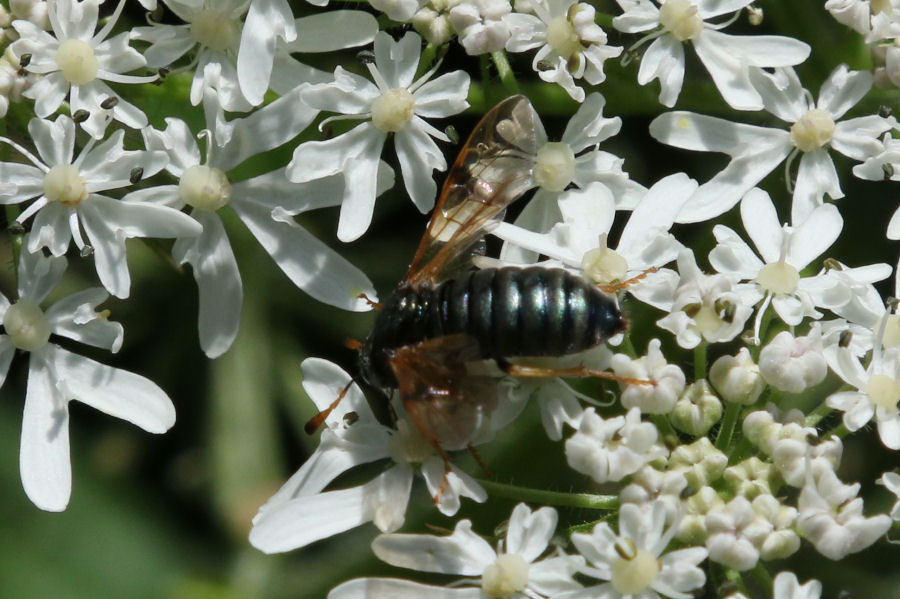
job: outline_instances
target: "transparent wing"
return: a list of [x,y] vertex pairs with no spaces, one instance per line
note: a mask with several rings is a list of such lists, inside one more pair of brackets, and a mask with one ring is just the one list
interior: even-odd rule
[[508,205],[534,185],[532,173],[537,150],[535,131],[539,118],[527,98],[520,95],[507,98],[486,114],[473,131],[448,174],[434,212],[408,272],[405,282],[412,286],[440,281],[470,258],[469,251],[502,216],[503,212]]
[[467,375],[465,362],[479,359],[477,342],[470,336],[459,334],[430,339],[395,349],[390,359],[390,365],[398,382],[398,391],[409,420],[427,441],[446,450],[454,450],[466,447],[496,404],[496,390],[490,378]]

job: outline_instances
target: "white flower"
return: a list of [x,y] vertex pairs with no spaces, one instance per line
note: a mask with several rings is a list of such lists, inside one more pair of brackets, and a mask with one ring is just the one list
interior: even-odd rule
[[740,571],[747,570],[755,566],[759,558],[759,553],[757,549],[745,533],[745,529],[755,523],[755,514],[750,501],[742,496],[737,496],[726,504],[716,508],[706,514],[706,526],[709,535],[706,541],[706,546],[709,551],[709,559],[722,564],[729,568]]
[[857,358],[847,349],[839,350],[834,368],[836,373],[846,382],[856,388],[856,391],[841,391],[833,394],[827,398],[826,402],[829,407],[844,412],[843,422],[849,431],[858,431],[874,418],[881,441],[887,447],[895,450],[900,449],[900,382],[900,348],[893,348],[882,351],[879,343],[875,348],[869,366],[865,369]]
[[478,55],[493,52],[502,51],[511,34],[507,15],[511,14],[512,8],[510,0],[463,0],[450,7],[448,14],[449,20],[459,37],[459,42],[469,55]]
[[606,59],[621,55],[622,48],[607,45],[607,35],[595,21],[595,8],[589,4],[568,0],[516,0],[516,11],[505,18],[511,34],[505,48],[510,52],[522,52],[539,47],[531,65],[543,81],[559,84],[575,101],[582,102],[585,97],[584,90],[575,85],[575,79],[584,78],[590,85],[597,85],[605,81],[604,63]]
[[710,560],[718,562],[739,571],[747,570],[755,566],[760,558],[764,560],[783,559],[799,550],[800,540],[792,528],[797,516],[797,509],[782,504],[770,494],[761,494],[750,501],[742,496],[737,496],[725,505],[711,510],[706,516],[706,525],[709,532],[706,545],[709,550]]
[[372,542],[372,550],[380,559],[392,565],[427,572],[468,576],[448,589],[397,579],[358,578],[341,584],[328,594],[328,599],[336,599],[365,596],[369,599],[417,599],[428,596],[486,599],[500,597],[515,599],[533,599],[559,596],[562,592],[582,588],[572,577],[585,562],[581,557],[553,553],[541,560],[556,530],[557,514],[553,508],[544,507],[532,512],[525,504],[518,504],[514,509],[508,523],[505,542],[501,541],[496,551],[484,539],[472,532],[470,520],[460,520],[451,535],[442,537],[414,534],[382,534]]
[[693,488],[698,489],[715,483],[723,474],[728,464],[728,457],[721,451],[715,448],[707,436],[702,436],[692,443],[679,445],[673,449],[667,465],[670,471],[676,472]]
[[761,350],[759,361],[760,373],[767,383],[779,390],[791,393],[799,393],[809,387],[821,382],[827,373],[827,366],[822,351],[821,332],[815,325],[806,336],[794,337],[789,331],[782,331]]
[[685,387],[686,379],[683,371],[678,365],[668,363],[661,350],[661,342],[654,338],[649,341],[646,356],[632,360],[627,354],[615,354],[611,361],[611,367],[618,376],[636,379],[654,381],[656,385],[627,385],[621,393],[620,402],[626,410],[636,406],[644,414],[665,414],[671,411]]
[[388,134],[392,133],[407,193],[422,213],[432,208],[436,192],[432,171],[446,169],[446,162],[432,137],[448,142],[446,135],[427,123],[422,117],[446,117],[466,109],[469,78],[463,71],[456,71],[429,81],[431,71],[413,82],[421,51],[421,38],[410,31],[397,43],[386,33],[380,32],[374,40],[375,64],[367,64],[375,84],[338,66],[333,83],[311,85],[303,95],[304,101],[314,108],[342,113],[353,118],[370,119],[347,132],[325,141],[309,141],[297,147],[287,168],[288,177],[294,182],[307,182],[341,173],[351,184],[345,185],[337,236],[344,241],[354,240],[364,233],[371,221],[374,205],[379,158]]
[[821,554],[833,560],[841,560],[848,554],[860,551],[871,545],[891,527],[891,518],[885,513],[866,518],[863,514],[863,500],[857,496],[860,488],[860,484],[844,485],[833,471],[825,470],[814,474],[811,472],[798,498],[798,527],[803,536],[812,543]]
[[639,408],[631,408],[626,415],[605,419],[596,414],[593,408],[588,408],[583,414],[578,431],[566,441],[565,450],[568,464],[576,471],[589,475],[597,482],[618,481],[628,475],[636,472],[649,462],[666,456],[667,451],[658,441],[658,431],[652,423],[641,421]]
[[826,0],[825,7],[837,21],[864,35],[866,43],[871,44],[880,40],[900,36],[900,3],[896,0]]
[[179,237],[172,250],[173,258],[181,264],[190,263],[199,291],[199,333],[201,346],[208,356],[217,357],[229,348],[237,333],[242,302],[241,278],[219,211],[228,207],[233,210],[294,284],[317,300],[348,310],[365,311],[371,307],[359,294],[376,297],[372,284],[364,274],[296,223],[292,216],[310,209],[336,204],[342,191],[342,181],[336,178],[326,179],[302,186],[289,183],[282,168],[241,181],[230,182],[228,172],[250,157],[285,143],[306,127],[318,112],[302,103],[300,88],[243,118],[226,121],[217,100],[218,94],[208,87],[205,102],[209,121],[207,153],[205,161],[188,127],[182,120],[169,118],[164,132],[149,128],[143,132],[148,147],[166,152],[171,157],[167,171],[178,179],[178,183],[141,189],[128,197],[133,202],[160,204],[180,209],[190,205],[192,216],[203,225],[203,235],[192,237]]
[[721,400],[716,396],[706,379],[698,379],[686,387],[671,410],[669,418],[673,427],[680,431],[685,432],[693,436],[703,436],[716,424],[720,421],[723,412]]
[[698,565],[707,558],[707,550],[702,547],[691,547],[665,552],[676,531],[677,523],[666,528],[666,511],[663,503],[655,502],[648,513],[634,504],[621,505],[618,522],[619,534],[615,534],[607,522],[598,523],[590,534],[572,533],[572,542],[591,565],[582,571],[588,576],[608,582],[559,596],[558,599],[625,599],[629,598],[654,599],[665,597],[679,599],[689,596],[690,591],[702,587],[706,580],[704,572]]
[[71,115],[85,110],[90,114],[81,126],[97,139],[102,137],[110,116],[133,129],[147,126],[147,118],[140,109],[124,100],[104,82],[127,83],[145,83],[155,80],[157,76],[143,77],[122,74],[144,67],[146,62],[143,56],[128,45],[129,35],[124,33],[105,39],[115,25],[126,1],[120,0],[115,11],[100,31],[95,32],[101,0],[56,0],[49,4],[49,18],[55,37],[28,20],[15,20],[13,26],[21,37],[10,47],[17,56],[31,55],[26,71],[43,75],[23,95],[35,100],[35,113],[44,119],[57,110],[68,94]]
[[167,7],[186,24],[179,25],[161,24],[156,23],[148,27],[134,27],[131,32],[132,39],[150,43],[150,47],[143,53],[150,68],[166,68],[195,48],[198,53],[192,62],[194,75],[190,92],[191,103],[196,106],[202,101],[205,87],[212,86],[216,88],[221,105],[228,111],[246,111],[253,108],[240,91],[235,60],[238,51],[242,29],[241,17],[247,10],[247,0],[166,0]]
[[[54,256],[63,256],[72,241],[85,254],[93,253],[98,276],[106,289],[115,296],[122,298],[129,296],[130,280],[126,259],[126,239],[137,237],[165,237],[198,236],[202,227],[187,215],[167,207],[121,201],[100,193],[131,185],[135,174],[145,177],[155,174],[166,165],[166,155],[160,151],[126,151],[123,146],[124,130],[118,130],[108,139],[98,144],[93,139],[74,158],[75,126],[71,118],[60,114],[55,121],[32,118],[28,128],[40,159],[8,139],[2,138],[27,158],[32,164],[0,162],[0,180],[14,182],[18,188],[3,193],[5,204],[35,200],[18,215],[17,222],[24,222],[34,217],[27,247],[28,252],[35,252],[46,246]],[[83,230],[90,245],[82,237]]]
[[737,110],[760,110],[763,106],[762,99],[751,83],[748,72],[752,68],[786,67],[802,63],[810,54],[810,47],[801,41],[781,36],[734,36],[718,31],[733,21],[728,19],[722,24],[709,24],[708,20],[739,11],[753,0],[737,0],[726,2],[707,0],[658,0],[659,8],[648,0],[616,0],[625,13],[612,19],[614,27],[626,33],[641,33],[656,29],[640,41],[654,40],[643,55],[637,81],[642,85],[659,78],[661,87],[659,101],[668,108],[674,106],[682,87],[685,65],[683,43],[690,41],[726,102]]
[[882,147],[877,137],[892,127],[894,120],[875,115],[838,120],[868,92],[872,85],[872,74],[862,71],[850,71],[846,65],[839,65],[821,87],[818,102],[813,103],[792,69],[776,69],[773,75],[759,69],[751,70],[751,77],[769,112],[791,125],[789,130],[736,123],[713,117],[678,111],[666,113],[654,119],[650,126],[651,135],[661,142],[689,150],[723,152],[731,157],[729,164],[701,187],[687,203],[678,218],[678,222],[698,222],[710,219],[729,210],[751,189],[787,158],[789,166],[796,154],[802,154],[793,190],[791,222],[798,226],[828,194],[833,200],[843,197],[835,167],[829,153],[829,148],[858,161],[878,153]]
[[844,222],[834,205],[821,205],[814,209],[803,222],[794,227],[780,224],[775,208],[768,194],[759,188],[754,188],[743,197],[740,208],[744,227],[760,254],[762,261],[730,227],[715,224],[713,231],[718,245],[710,252],[709,261],[717,271],[749,281],[752,288],[764,302],[759,308],[753,337],[757,340],[762,316],[770,302],[778,315],[787,325],[796,326],[806,317],[820,318],[822,314],[815,309],[818,299],[835,292],[827,287],[826,282],[836,286],[838,281],[821,279],[821,274],[813,277],[801,277],[800,272],[837,241]]
[[237,56],[237,75],[241,91],[250,104],[259,105],[269,87],[282,95],[304,82],[319,83],[331,80],[331,75],[295,60],[292,53],[325,53],[368,44],[373,40],[378,30],[377,21],[373,16],[362,11],[341,10],[319,13],[294,19],[285,0],[254,0],[246,17]]
[[134,424],[149,432],[162,434],[175,423],[175,409],[167,395],[151,381],[136,374],[104,365],[49,342],[51,334],[115,352],[122,346],[122,326],[107,320],[108,311],[97,312],[95,308],[109,296],[100,288],[87,289],[62,298],[45,310],[38,306],[58,284],[66,268],[66,259],[61,257],[45,258],[41,252],[31,253],[22,251],[18,273],[18,301],[12,302],[0,294],[0,316],[5,332],[0,337],[0,385],[6,376],[16,350],[29,352],[29,369],[20,448],[20,472],[25,493],[37,507],[50,511],[63,511],[67,506],[71,491],[71,466],[69,458],[68,403],[73,399]]
[[[562,267],[584,275],[598,284],[616,283],[641,274],[653,267],[660,267],[676,258],[682,246],[669,232],[680,207],[697,188],[696,182],[679,173],[660,180],[637,203],[622,230],[615,248],[609,247],[608,235],[612,228],[618,204],[611,189],[602,182],[589,183],[584,189],[565,191],[556,202],[563,221],[552,226],[547,233],[537,233],[515,225],[501,223],[492,232],[506,242],[527,250],[528,254],[513,251],[508,244],[501,256],[503,260],[525,259],[542,254],[550,259],[543,264],[552,267]],[[653,304],[660,282],[665,280],[665,273],[653,273],[628,287],[629,291],[641,300]],[[541,230],[543,217],[535,212],[523,219],[526,227]],[[539,199],[540,190],[525,212]],[[548,211],[544,211],[552,219],[556,218]]]
[[637,505],[649,515],[656,503],[660,503],[664,506],[667,524],[672,524],[681,518],[683,495],[689,483],[687,478],[682,470],[674,470],[660,471],[650,466],[646,466],[633,475],[631,482],[620,491],[619,498],[622,504],[628,503]]
[[[267,553],[290,551],[372,521],[382,532],[393,532],[403,524],[414,474],[417,469],[425,479],[430,495],[441,493],[437,498],[437,508],[446,515],[456,514],[462,495],[483,503],[487,496],[484,490],[470,477],[451,464],[449,472],[445,472],[444,462],[431,445],[405,420],[397,421],[398,429],[390,429],[377,421],[360,389],[343,370],[327,361],[311,358],[302,363],[304,389],[320,410],[328,408],[346,387],[346,394],[326,419],[319,446],[302,467],[261,508],[254,518],[250,538],[251,544]],[[337,490],[321,491],[337,476],[356,465],[389,458],[394,462],[386,471],[363,485]]]
[[672,332],[680,346],[687,349],[695,347],[703,340],[714,343],[729,341],[741,332],[753,308],[738,294],[735,278],[725,275],[706,275],[698,267],[692,252],[688,249],[682,249],[677,260],[679,275],[678,280],[666,279],[656,291],[651,301],[644,300],[670,313],[658,321],[657,325]]
[[787,571],[778,573],[773,582],[773,595],[772,599],[820,599],[821,595],[822,587],[821,583],[817,580],[811,580],[801,586],[794,573]]

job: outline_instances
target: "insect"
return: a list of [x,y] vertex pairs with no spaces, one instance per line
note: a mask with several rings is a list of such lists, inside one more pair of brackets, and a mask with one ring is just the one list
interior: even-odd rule
[[[491,358],[507,373],[514,376],[598,376],[636,383],[653,384],[584,368],[550,369],[513,364],[507,359],[517,357],[562,356],[594,347],[625,329],[626,322],[613,299],[586,280],[567,271],[537,266],[471,269],[471,257],[488,231],[500,220],[506,207],[535,184],[531,176],[535,160],[537,115],[525,96],[512,96],[494,107],[476,126],[449,173],[432,216],[408,272],[381,308],[369,337],[358,346],[362,378],[388,395],[396,388],[408,418],[423,437],[439,451],[449,469],[448,450],[471,448],[470,441],[483,418],[493,409],[495,393],[485,393],[479,378],[468,375],[466,363]],[[609,292],[625,284],[608,287]]]

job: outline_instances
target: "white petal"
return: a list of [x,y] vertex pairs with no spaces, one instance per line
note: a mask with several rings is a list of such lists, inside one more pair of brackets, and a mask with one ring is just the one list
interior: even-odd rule
[[97,313],[97,306],[108,299],[109,295],[104,289],[97,287],[79,291],[63,298],[55,303],[46,310],[45,314],[52,327],[53,333],[96,347],[100,347],[116,353],[121,347],[124,332],[121,324],[111,321]]
[[506,553],[520,554],[526,561],[530,563],[537,559],[546,549],[552,537],[555,533],[558,519],[556,510],[549,507],[542,507],[533,512],[524,504],[518,504],[514,509],[510,518],[506,537],[507,544],[505,548]]
[[[892,128],[890,120],[876,115],[870,115],[841,121],[836,124],[834,133],[830,145],[833,149],[856,160],[865,160],[870,157],[879,154],[884,147],[877,137]],[[883,172],[879,167],[879,178],[883,177]]]
[[787,131],[729,122],[725,120],[691,113],[675,111],[660,115],[650,125],[651,135],[661,142],[691,150],[723,152],[733,157],[726,167],[698,189],[686,203],[678,217],[678,222],[698,222],[718,216],[732,207],[751,189],[777,166],[787,156],[791,149]]
[[408,32],[399,40],[395,42],[387,32],[379,32],[376,36],[374,42],[375,65],[390,88],[408,88],[412,83],[420,58],[422,38],[414,32]]
[[250,157],[277,147],[291,139],[306,128],[318,114],[318,110],[311,108],[301,99],[302,87],[298,87],[273,102],[243,118],[230,121],[231,139],[223,150],[224,154],[215,166],[224,171],[228,171]]
[[26,250],[21,252],[18,273],[18,293],[20,298],[27,298],[37,303],[42,302],[53,289],[58,285],[67,267],[67,260],[63,257],[45,257],[42,252],[30,252]]
[[682,88],[684,73],[684,51],[681,43],[673,35],[662,35],[652,42],[642,58],[638,75],[638,81],[642,86],[658,77],[661,86],[659,98],[660,103],[668,107],[674,106]]
[[338,10],[303,17],[296,19],[297,39],[286,46],[289,52],[333,52],[342,49],[365,45],[373,41],[378,30],[378,25],[374,16],[359,10]]
[[377,297],[374,287],[364,273],[355,267],[322,242],[294,222],[290,215],[268,210],[250,203],[233,201],[231,205],[251,232],[295,285],[319,301],[352,311],[368,311],[372,306],[358,296],[363,293],[372,298]]
[[491,546],[484,539],[472,532],[470,520],[461,520],[457,524],[452,534],[448,536],[442,536],[411,534],[387,534],[378,536],[372,543],[373,553],[383,561],[392,565],[427,572],[473,576],[481,575],[485,568],[494,562],[496,554]]
[[28,124],[28,131],[33,141],[38,154],[49,167],[59,164],[71,164],[73,160],[73,152],[75,140],[75,125],[71,118],[60,114],[55,121],[40,119],[32,119]]
[[235,257],[221,220],[216,213],[196,210],[192,214],[204,228],[200,236],[179,239],[172,248],[172,258],[180,264],[191,263],[193,275],[198,287],[199,297],[199,307],[198,326],[200,345],[209,358],[216,358],[229,349],[235,338],[239,327],[242,302],[242,283]]
[[793,69],[789,68],[781,68],[770,74],[760,69],[750,69],[750,75],[751,81],[763,100],[766,110],[788,123],[793,123],[799,120],[811,107],[806,93]]
[[440,118],[457,114],[469,107],[467,99],[470,83],[470,76],[462,70],[446,74],[424,84],[415,91],[415,113],[421,117]]
[[467,587],[451,588],[430,586],[403,579],[381,578],[357,578],[340,584],[329,592],[327,599],[420,599],[424,597],[431,599],[483,599],[484,595],[479,587]]
[[723,225],[715,225],[713,231],[715,237],[718,243],[709,254],[709,262],[718,272],[733,275],[745,280],[755,278],[764,264],[736,232]]
[[731,107],[740,110],[759,110],[763,108],[762,98],[750,82],[748,71],[748,65],[741,54],[729,44],[733,37],[710,29],[704,29],[698,37],[694,39],[693,44],[698,56],[706,68],[723,98]]
[[638,203],[623,230],[616,250],[623,255],[639,255],[648,244],[648,231],[668,231],[675,221],[685,203],[698,188],[697,182],[683,173],[677,173],[663,178],[652,186],[642,200]]
[[301,97],[309,106],[322,110],[353,115],[364,115],[370,111],[372,101],[380,95],[378,88],[369,80],[348,71],[339,66],[334,70],[334,80],[327,83],[315,84],[306,87]]
[[821,88],[817,104],[818,108],[828,111],[835,120],[842,116],[865,96],[873,85],[873,74],[867,71],[849,71],[847,65],[843,64],[835,68]]
[[[374,519],[378,497],[389,493],[388,487],[396,487],[399,494],[405,493],[407,501],[413,472],[407,468],[393,467],[365,485],[343,490],[331,491],[314,495],[300,497],[277,505],[258,514],[254,520],[249,539],[251,544],[265,553],[275,553],[288,551],[354,528]],[[399,503],[405,511],[405,500]]]
[[815,209],[795,230],[792,236],[787,255],[788,262],[799,270],[803,269],[827,250],[838,238],[842,230],[843,220],[837,208],[832,204],[825,204]]
[[770,263],[777,261],[780,257],[783,239],[782,225],[774,206],[768,193],[758,188],[754,188],[747,192],[741,203],[740,209],[743,223],[745,229],[765,262]]
[[291,9],[285,0],[257,0],[251,2],[242,31],[237,57],[237,73],[242,93],[253,106],[260,104],[267,89],[272,68],[276,45],[279,39],[294,40],[297,34]]
[[617,117],[605,118],[602,114],[606,99],[599,93],[592,93],[587,96],[582,104],[568,122],[561,139],[571,147],[576,153],[592,145],[597,144],[617,134],[621,128],[621,118]]
[[175,423],[175,409],[170,399],[157,385],[145,377],[120,369],[114,368],[74,354],[53,345],[48,345],[47,358],[51,363],[61,391],[69,398],[77,400],[105,413],[132,423],[150,433],[164,433]]
[[404,181],[405,188],[411,199],[422,214],[428,212],[434,205],[437,188],[432,174],[434,170],[443,170],[447,168],[443,155],[432,139],[420,129],[411,125],[395,135],[394,142]]
[[68,405],[62,394],[57,388],[49,366],[40,352],[31,355],[21,434],[19,462],[23,487],[30,500],[40,509],[57,512],[66,509],[71,491],[71,468],[69,456]]
[[71,237],[69,225],[69,217],[71,209],[58,202],[51,202],[40,209],[33,220],[32,229],[25,246],[29,252],[36,252],[42,247],[47,247],[53,256],[62,256],[68,248]]
[[826,194],[833,199],[844,197],[834,163],[825,148],[819,148],[810,152],[804,153],[801,158],[792,199],[791,212],[791,220],[794,225],[798,225],[808,218],[815,208],[822,204]]

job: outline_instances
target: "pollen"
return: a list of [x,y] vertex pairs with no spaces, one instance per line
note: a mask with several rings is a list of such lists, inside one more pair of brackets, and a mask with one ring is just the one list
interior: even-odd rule
[[36,303],[24,298],[9,306],[3,318],[3,325],[14,346],[21,350],[31,352],[39,350],[48,342],[51,332],[51,326],[44,313]]
[[538,186],[548,191],[555,192],[563,191],[572,181],[575,171],[575,156],[570,146],[563,142],[550,142],[543,145],[537,152],[535,165],[533,171],[534,179]]
[[227,204],[230,198],[231,190],[231,185],[224,172],[217,168],[204,165],[194,165],[184,170],[179,183],[179,195],[186,204],[198,209],[208,211],[215,211]]
[[371,107],[373,125],[385,132],[400,132],[415,115],[415,100],[413,96],[406,88],[395,88],[387,91],[373,101]]
[[195,16],[190,25],[190,33],[193,39],[203,46],[213,50],[222,52],[237,46],[240,35],[239,24],[226,11],[200,10]]
[[871,375],[868,381],[866,388],[866,393],[875,405],[886,410],[892,410],[896,409],[900,398],[900,384],[889,376],[882,374]]
[[809,152],[828,144],[833,137],[835,130],[835,123],[830,113],[821,109],[811,109],[790,128],[790,140],[792,144],[804,152]]
[[94,80],[98,72],[98,62],[93,49],[88,43],[78,39],[68,39],[61,42],[56,53],[56,62],[63,76],[73,85],[84,85]]
[[799,273],[795,267],[783,261],[778,261],[764,266],[760,270],[756,279],[757,283],[764,289],[775,294],[792,294],[797,288],[800,278]]
[[582,261],[582,271],[594,282],[600,284],[607,284],[623,280],[627,272],[627,261],[622,255],[606,247],[598,247],[590,250],[584,254]]
[[659,14],[660,25],[677,39],[682,42],[696,38],[703,29],[703,19],[699,16],[697,7],[688,0],[669,0],[660,6]]
[[578,35],[572,23],[564,16],[554,18],[548,25],[546,37],[548,45],[560,56],[566,59],[581,52],[584,48]]
[[494,598],[505,598],[524,590],[528,582],[529,565],[523,557],[517,554],[504,554],[497,557],[496,561],[484,569],[482,576],[482,589],[487,596]]
[[660,564],[656,557],[644,549],[636,548],[629,539],[627,543],[617,542],[616,550],[620,558],[611,564],[611,582],[614,588],[623,595],[636,595],[651,587],[658,577],[660,570]]
[[70,207],[75,207],[88,197],[85,181],[76,167],[70,164],[58,164],[50,168],[44,177],[43,181],[44,195],[51,201],[56,201]]

